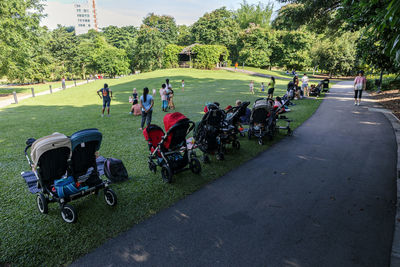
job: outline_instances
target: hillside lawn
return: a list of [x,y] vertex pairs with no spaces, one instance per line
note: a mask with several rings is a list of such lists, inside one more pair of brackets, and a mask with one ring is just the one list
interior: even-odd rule
[[[274,143],[285,137],[285,133],[280,133],[273,142],[268,142],[263,146],[258,145],[256,139],[250,140],[245,137],[240,137],[241,147],[240,151],[234,151],[229,146],[224,161],[217,161],[213,156],[209,165],[202,164],[202,171],[200,175],[192,174],[189,170],[174,176],[174,184],[163,183],[159,168],[155,174],[149,171],[147,162],[148,146],[139,128],[141,119],[128,114],[131,105],[127,102],[134,86],[141,95],[142,87],[157,88],[152,122],[163,127],[162,120],[165,113],[161,112],[161,103],[158,90],[167,77],[171,80],[175,94],[176,111],[181,112],[194,121],[199,121],[203,116],[202,112],[206,102],[217,101],[221,103],[221,107],[234,104],[236,99],[247,100],[252,102],[259,97],[265,97],[266,93],[257,92],[254,96],[249,91],[249,81],[254,80],[256,84],[266,83],[268,79],[225,71],[207,71],[191,69],[172,69],[156,71],[112,80],[101,80],[55,93],[21,101],[20,104],[0,109],[0,223],[0,265],[7,263],[17,266],[55,266],[67,264],[97,247],[106,241],[197,190],[265,150]],[[23,154],[26,139],[30,137],[39,138],[57,131],[69,135],[79,130],[93,127],[98,128],[103,134],[103,141],[100,150],[102,156],[122,159],[131,177],[127,182],[111,185],[118,196],[118,206],[110,207],[105,204],[102,191],[98,196],[93,195],[71,202],[78,212],[78,222],[74,224],[63,223],[58,204],[49,204],[49,215],[43,215],[38,212],[34,195],[30,194],[24,181],[20,175],[21,171],[28,171],[29,167]],[[311,98],[297,101],[286,116],[294,120],[292,125],[295,129],[316,111],[322,100]],[[105,81],[109,84],[114,96],[111,105],[111,117],[100,117],[102,100],[95,94]],[[277,80],[275,95],[284,95],[287,81]],[[265,173],[265,179],[272,179],[274,166],[270,166],[271,173]],[[185,79],[185,92],[181,90],[181,79]]]

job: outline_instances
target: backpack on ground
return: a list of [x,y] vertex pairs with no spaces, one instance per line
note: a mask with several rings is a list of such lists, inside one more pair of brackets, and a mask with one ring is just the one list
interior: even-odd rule
[[123,181],[128,179],[128,174],[126,169],[122,161],[118,159],[112,158],[107,158],[105,162],[104,163],[104,172],[107,178],[111,180],[113,182],[118,182]]

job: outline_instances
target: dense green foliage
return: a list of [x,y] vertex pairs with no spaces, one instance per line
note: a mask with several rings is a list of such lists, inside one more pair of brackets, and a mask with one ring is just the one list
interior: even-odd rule
[[245,64],[245,65],[257,67],[265,67],[270,66],[270,57],[272,53],[271,45],[272,41],[271,42],[272,36],[268,31],[261,27],[257,25],[252,24],[249,28],[240,33],[239,41],[240,39],[238,46],[240,47],[239,56],[239,60]]
[[243,29],[249,28],[250,24],[254,24],[258,25],[262,28],[269,28],[270,24],[271,16],[273,11],[273,7],[270,3],[266,5],[260,2],[257,5],[253,4],[249,4],[244,0],[239,9],[234,12],[234,16],[240,27]]
[[178,54],[182,51],[183,47],[178,45],[170,44],[171,45],[167,45],[164,50],[163,62],[163,66],[166,68],[177,68],[179,65],[179,58]]
[[[140,27],[129,26],[123,27],[110,26],[103,28],[101,32],[90,31],[86,34],[76,36],[73,27],[60,27],[51,31],[39,25],[42,8],[38,0],[11,0],[0,4],[0,76],[5,76],[11,81],[29,82],[33,81],[56,80],[62,77],[71,78],[83,78],[96,74],[103,74],[107,76],[116,76],[136,71],[150,71],[161,68],[178,67],[178,46],[184,47],[195,44],[226,46],[228,52],[223,61],[213,54],[199,56],[192,66],[200,68],[211,68],[224,61],[238,62],[249,66],[266,68],[277,67],[288,69],[304,70],[314,68],[333,74],[353,74],[360,68],[373,71],[394,72],[399,71],[400,44],[397,24],[400,7],[399,2],[388,0],[361,1],[341,0],[316,1],[310,0],[280,0],[288,4],[281,7],[276,18],[271,23],[272,4],[249,4],[245,0],[237,10],[228,10],[225,6],[205,14],[192,25],[177,25],[173,17],[151,13],[144,18]],[[202,51],[207,48],[195,48]]]
[[192,52],[195,53],[194,63],[194,67],[202,69],[210,69],[215,68],[218,62],[222,62],[227,61],[229,56],[229,52],[228,50],[225,46],[215,45],[197,45],[192,48]]

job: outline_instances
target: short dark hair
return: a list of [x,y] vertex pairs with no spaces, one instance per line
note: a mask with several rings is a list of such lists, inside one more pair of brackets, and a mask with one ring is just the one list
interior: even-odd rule
[[166,89],[164,88],[166,88],[166,84],[162,84],[162,88]]
[[166,83],[169,84],[169,79],[166,79]]
[[108,84],[105,83],[104,86],[104,88],[108,88]]
[[360,74],[364,75],[364,71],[362,70],[358,71],[358,74],[362,73]]

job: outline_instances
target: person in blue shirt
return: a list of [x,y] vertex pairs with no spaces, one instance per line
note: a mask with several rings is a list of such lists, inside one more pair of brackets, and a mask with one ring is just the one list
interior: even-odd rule
[[[108,84],[104,84],[104,87],[98,90],[97,93],[99,97],[103,99],[102,117],[104,116],[105,107],[107,106],[107,113],[109,117],[110,115],[110,104],[112,96],[112,92],[110,88],[109,90]],[[100,95],[99,93],[101,92],[102,94]]]
[[142,131],[145,123],[145,121],[148,127],[151,124],[152,114],[154,102],[152,95],[149,95],[149,90],[146,86],[143,90],[143,94],[140,98],[140,105],[142,113],[141,128],[138,129]]

